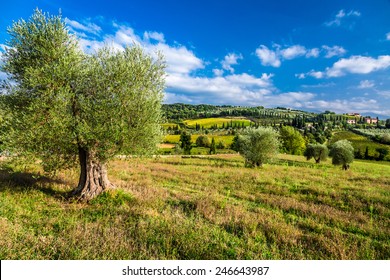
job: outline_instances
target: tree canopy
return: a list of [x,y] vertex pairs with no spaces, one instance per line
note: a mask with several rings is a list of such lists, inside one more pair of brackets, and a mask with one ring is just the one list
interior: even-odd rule
[[123,52],[114,51],[107,47],[92,55],[84,54],[78,44],[77,38],[69,33],[61,16],[52,16],[37,10],[28,21],[22,20],[16,21],[8,30],[10,38],[3,60],[2,70],[8,74],[11,82],[7,83],[5,93],[2,99],[2,106],[6,113],[6,132],[5,141],[9,149],[18,154],[41,159],[45,169],[49,171],[74,165],[78,157],[81,171],[79,184],[74,193],[87,201],[110,185],[106,174],[105,163],[116,154],[141,154],[150,153],[155,150],[161,136],[160,122],[161,118],[161,104],[163,96],[165,72],[165,63],[161,55],[153,56],[147,54],[138,46],[126,47]]

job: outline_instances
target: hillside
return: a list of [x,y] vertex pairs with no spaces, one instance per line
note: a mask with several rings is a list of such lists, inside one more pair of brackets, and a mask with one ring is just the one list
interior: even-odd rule
[[77,182],[78,172],[73,170],[60,173],[53,179],[38,176],[39,167],[17,167],[2,161],[0,176],[0,259],[390,259],[390,164],[354,161],[350,170],[346,172],[328,162],[318,165],[308,162],[301,157],[281,155],[276,162],[257,169],[244,168],[242,157],[229,155],[199,158],[165,157],[154,159],[132,159],[111,161],[108,174],[117,188],[98,197],[89,204],[66,201],[66,194]]

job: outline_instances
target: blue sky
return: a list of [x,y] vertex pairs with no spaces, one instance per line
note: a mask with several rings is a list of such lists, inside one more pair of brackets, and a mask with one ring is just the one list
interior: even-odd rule
[[[167,71],[165,103],[181,102],[195,104],[203,103],[274,107],[280,106],[313,111],[358,112],[384,118],[390,117],[390,0],[352,1],[310,1],[306,0],[292,1],[230,0],[220,1],[208,0],[186,1],[171,0],[159,1],[145,0],[123,1],[68,1],[56,0],[22,1],[15,0],[3,2],[0,14],[0,52],[4,50],[8,36],[6,30],[13,20],[28,18],[36,7],[55,15],[60,10],[70,30],[79,36],[80,47],[89,54],[107,44],[120,51],[125,45],[140,44],[151,54],[159,50],[163,52],[168,64]],[[0,73],[0,78],[6,76]]]

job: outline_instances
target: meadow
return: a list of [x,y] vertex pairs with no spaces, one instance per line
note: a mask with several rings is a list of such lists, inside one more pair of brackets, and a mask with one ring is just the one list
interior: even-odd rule
[[319,164],[308,162],[301,156],[280,155],[276,161],[261,168],[245,168],[243,159],[237,155],[219,155],[215,156],[173,156],[150,158],[117,159],[109,163],[109,176],[116,188],[102,194],[89,203],[82,203],[67,199],[67,193],[76,185],[78,178],[77,170],[62,171],[52,178],[39,175],[41,171],[38,166],[19,166],[2,160],[0,175],[0,259],[390,259],[390,164],[385,162],[355,161],[348,172],[332,166],[329,161]]

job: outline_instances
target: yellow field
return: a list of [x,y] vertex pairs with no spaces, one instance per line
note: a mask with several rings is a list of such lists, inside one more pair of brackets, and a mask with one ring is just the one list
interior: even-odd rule
[[[208,137],[210,140],[210,142],[212,138],[214,138],[216,143],[220,142],[218,141],[222,141],[227,145],[231,145],[232,142],[234,137],[233,135],[222,135],[224,136],[218,135],[208,135]],[[164,139],[164,143],[169,143],[174,144],[179,142],[180,140],[180,135],[165,135]],[[194,144],[196,141],[196,139],[201,135],[199,134],[193,134],[195,135],[191,135],[191,140]]]
[[175,123],[164,123],[160,125],[165,129],[168,129],[170,127],[172,128],[179,125]]
[[251,122],[250,120],[242,118],[233,118],[235,119],[229,118],[203,118],[205,119],[187,120],[182,122],[190,128],[195,128],[196,124],[197,124],[204,127],[205,128],[210,128],[215,125],[216,125],[220,128],[224,123],[225,125],[233,123],[233,125],[241,125],[243,122],[245,126],[249,126]]

